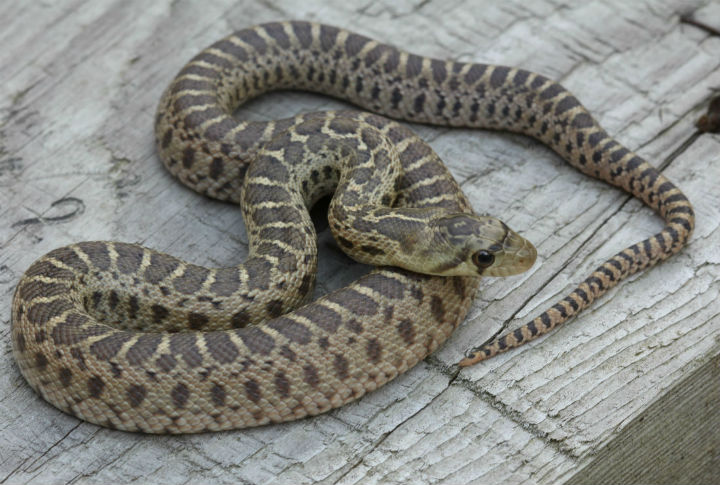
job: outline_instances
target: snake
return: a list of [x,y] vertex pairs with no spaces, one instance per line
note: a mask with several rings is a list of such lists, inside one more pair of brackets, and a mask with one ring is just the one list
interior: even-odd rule
[[[135,244],[97,241],[83,242],[53,250],[33,263],[20,279],[13,298],[11,332],[14,358],[27,383],[50,404],[83,420],[116,429],[152,433],[187,433],[235,429],[293,420],[322,413],[359,398],[414,366],[440,346],[466,317],[482,276],[506,276],[527,270],[536,260],[536,248],[496,218],[476,215],[458,185],[435,152],[400,121],[446,126],[510,131],[536,138],[581,172],[624,190],[654,209],[666,223],[660,232],[619,252],[600,265],[569,294],[518,329],[469,350],[459,366],[467,366],[530,341],[569,320],[624,279],[679,252],[694,231],[694,211],[686,196],[653,166],[610,136],[568,90],[545,76],[519,68],[422,57],[337,27],[303,21],[271,22],[237,31],[203,50],[183,67],[161,97],[155,120],[155,143],[161,161],[177,179],[203,195],[241,205],[250,242],[246,262],[226,268],[205,268]],[[307,208],[328,193],[334,193],[327,217],[338,246],[360,261],[376,266],[369,274],[310,303],[318,257],[316,235]],[[349,102],[363,109],[308,113],[274,121],[243,121],[233,114],[243,103],[270,90],[314,91]]]

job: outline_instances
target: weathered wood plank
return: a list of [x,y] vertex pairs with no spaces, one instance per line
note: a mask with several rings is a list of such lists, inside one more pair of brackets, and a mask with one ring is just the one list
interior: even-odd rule
[[[143,482],[172,483],[557,483],[592,475],[594,455],[608,448],[642,413],[671,396],[720,352],[719,279],[720,247],[720,139],[715,135],[693,136],[693,125],[720,81],[720,38],[678,20],[681,13],[710,24],[720,17],[718,2],[699,0],[659,0],[629,5],[621,0],[567,3],[550,0],[493,2],[464,0],[382,1],[362,4],[288,0],[195,2],[66,1],[50,5],[32,2],[6,2],[0,6],[0,17],[12,20],[0,34],[0,360],[0,483]],[[540,264],[521,277],[485,281],[468,320],[434,356],[387,386],[346,407],[313,419],[247,431],[180,437],[143,436],[110,431],[81,422],[48,406],[27,387],[11,358],[9,308],[16,281],[35,258],[58,246],[82,240],[105,239],[137,242],[207,265],[232,265],[246,254],[247,239],[237,208],[198,197],[175,182],[159,164],[152,147],[152,116],[161,92],[181,65],[201,48],[233,30],[259,22],[290,18],[316,20],[352,29],[422,54],[438,57],[519,65],[563,81],[619,140],[660,166],[691,197],[699,217],[691,246],[670,261],[621,285],[573,322],[537,342],[459,373],[450,367],[470,345],[521,324],[568,291],[606,257],[661,228],[658,218],[629,197],[570,169],[551,152],[529,139],[507,134],[413,126],[444,158],[478,210],[500,216],[539,246]],[[282,92],[248,104],[240,116],[263,120],[345,105],[326,97]],[[366,270],[339,253],[327,231],[322,233],[319,293],[342,286]]]

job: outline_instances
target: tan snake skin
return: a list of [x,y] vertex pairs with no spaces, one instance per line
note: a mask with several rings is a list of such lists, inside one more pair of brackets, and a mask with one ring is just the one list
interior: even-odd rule
[[[434,152],[403,126],[376,115],[356,112],[317,113],[271,122],[238,122],[229,115],[242,102],[272,89],[297,89],[315,91],[342,98],[377,113],[414,122],[508,130],[536,137],[582,172],[628,191],[657,211],[667,224],[659,233],[620,252],[599,267],[568,296],[515,332],[470,352],[460,365],[468,365],[531,340],[569,319],[623,279],[680,251],[695,226],[692,207],[681,191],[638,156],[614,141],[567,90],[541,75],[514,68],[436,60],[413,55],[342,29],[305,22],[270,23],[239,31],[204,50],[180,71],[160,102],[156,122],[156,145],[165,165],[182,182],[211,197],[241,203],[251,241],[250,257],[243,266],[217,269],[202,268],[139,246],[114,242],[86,242],[58,249],[37,260],[23,276],[14,295],[12,322],[13,352],[23,376],[44,399],[79,418],[112,428],[157,433],[184,433],[245,427],[290,420],[320,413],[355,399],[393,379],[435,350],[465,317],[480,278],[429,276],[401,269],[378,269],[349,286],[302,307],[314,284],[316,241],[305,207],[336,186],[344,191],[331,206],[329,216],[338,244],[363,261],[383,265],[387,255],[422,254],[447,243],[461,249],[448,260],[431,260],[426,269],[434,274],[504,274],[525,270],[535,260],[534,248],[498,221],[460,215],[471,212],[467,201]],[[376,200],[397,207],[396,212],[374,206]],[[382,181],[401,170],[391,188]],[[428,224],[438,231],[425,233]]]

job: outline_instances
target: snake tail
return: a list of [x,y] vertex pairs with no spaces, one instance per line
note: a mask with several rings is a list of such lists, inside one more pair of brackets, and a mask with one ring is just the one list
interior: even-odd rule
[[694,229],[695,217],[691,203],[681,190],[641,157],[624,147],[607,135],[572,95],[556,82],[544,89],[554,92],[553,96],[547,95],[548,101],[542,108],[543,112],[556,113],[555,130],[551,137],[537,136],[582,172],[595,176],[625,190],[654,210],[665,220],[665,226],[660,232],[619,252],[602,264],[569,294],[533,319],[515,330],[469,351],[459,363],[461,367],[472,365],[536,339],[572,318],[627,277],[651,267],[677,253],[685,246]]

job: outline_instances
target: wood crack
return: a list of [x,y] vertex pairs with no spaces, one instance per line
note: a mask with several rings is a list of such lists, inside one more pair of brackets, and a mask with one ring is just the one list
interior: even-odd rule
[[[693,135],[692,122],[717,81],[720,67],[709,54],[718,34],[703,28],[718,9],[705,0],[672,0],[632,4],[618,0],[565,5],[543,2],[474,8],[467,0],[360,3],[357,7],[264,1],[256,6],[225,0],[207,3],[90,2],[67,0],[55,3],[5,2],[0,8],[3,18],[13,18],[4,45],[6,83],[0,86],[0,229],[0,286],[6,297],[0,305],[0,374],[0,408],[7,411],[2,426],[0,483],[99,480],[187,482],[376,483],[565,483],[671,385],[681,389],[694,364],[716,352],[720,337],[716,308],[719,240],[718,137]],[[639,150],[656,155],[659,170],[670,170],[694,205],[700,222],[687,250],[593,305],[578,323],[607,326],[601,336],[586,328],[548,345],[465,374],[442,363],[440,355],[452,355],[470,329],[462,325],[446,346],[409,380],[423,401],[406,402],[409,386],[395,383],[341,411],[284,426],[270,426],[249,431],[168,438],[113,433],[61,419],[26,387],[12,357],[9,304],[18,278],[35,257],[68,242],[99,239],[147,240],[182,257],[209,247],[200,258],[223,265],[244,236],[229,241],[227,233],[241,227],[226,211],[219,215],[190,204],[191,197],[157,164],[150,127],[162,88],[194,52],[234,29],[283,17],[323,20],[423,54],[517,65],[561,78],[613,125],[613,133],[643,142]],[[468,193],[492,192],[497,205],[513,211],[532,196],[533,210],[519,208],[512,224],[528,226],[542,218],[561,221],[562,240],[550,229],[545,243],[560,267],[545,268],[533,279],[541,288],[500,286],[507,299],[490,301],[511,317],[496,324],[509,329],[524,309],[573,268],[586,266],[604,240],[602,231],[626,222],[652,228],[655,221],[628,197],[593,188],[586,198],[573,197],[565,176],[540,178],[525,170],[499,170],[480,180],[466,158],[451,161]],[[318,98],[283,94],[253,105],[243,115],[255,119],[275,119],[306,111],[347,106]],[[323,250],[321,279],[331,291],[360,271]],[[477,135],[443,136],[448,130],[411,124],[440,153],[461,153],[458,139]],[[504,140],[476,146],[482,160],[496,157],[500,145],[503,156],[535,158],[525,147]],[[85,214],[64,224],[43,225],[41,219],[71,213],[70,205],[49,209],[50,202],[66,197],[83,199]],[[608,209],[581,212],[565,199]],[[644,77],[641,82],[617,82],[635,73]],[[690,23],[678,18],[686,8],[693,12]],[[684,456],[701,457],[690,444]],[[299,447],[312,442],[312,457]],[[203,223],[202,212],[219,223]],[[528,190],[518,196],[515,183]],[[20,228],[11,224],[33,218]]]
[[504,402],[491,393],[478,387],[476,382],[461,376],[460,372],[461,368],[456,365],[446,365],[433,356],[429,356],[425,361],[431,365],[441,373],[450,378],[447,386],[442,392],[438,393],[438,397],[444,393],[452,386],[458,386],[469,391],[474,395],[533,436],[539,439],[569,459],[576,460],[578,457],[574,452],[571,446],[564,444],[561,440],[550,438],[548,433],[540,429],[540,427],[525,420],[522,413],[513,409]]

